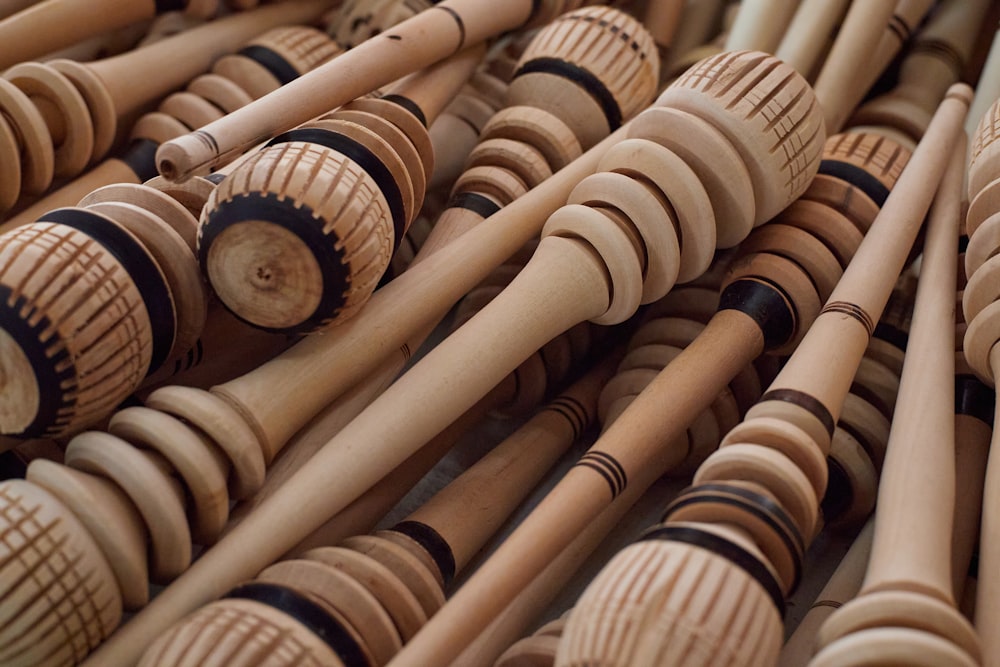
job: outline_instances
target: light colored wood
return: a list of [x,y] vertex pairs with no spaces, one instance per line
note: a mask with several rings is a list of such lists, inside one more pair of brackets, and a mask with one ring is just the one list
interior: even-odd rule
[[869,520],[855,539],[850,548],[806,614],[782,648],[777,664],[781,667],[800,667],[807,664],[815,651],[817,634],[824,621],[845,603],[854,598],[861,587],[868,561],[874,530],[874,520]]
[[957,2],[953,0],[940,4],[925,26],[920,30],[901,65],[897,84],[892,91],[861,106],[850,119],[850,124],[856,126],[873,126],[886,125],[900,131],[916,141],[921,137],[938,104],[949,86],[961,79],[974,45],[969,37],[980,25],[991,3],[985,0]]
[[963,656],[944,658],[941,649],[934,649],[939,664],[980,664],[979,640],[970,624],[955,608],[952,579],[951,552],[955,486],[954,415],[952,404],[954,365],[954,326],[950,317],[954,302],[959,216],[965,146],[961,139],[952,145],[951,158],[930,214],[929,226],[908,349],[920,363],[904,363],[899,400],[900,409],[893,425],[881,481],[871,557],[860,596],[830,617],[820,632],[821,649],[812,665],[842,665],[860,647],[851,645],[849,654],[839,640],[853,634],[857,643],[870,646],[872,653],[886,651],[899,639],[883,631],[888,628],[906,628],[949,643]]
[[[323,11],[330,0],[302,0],[224,18],[134,51],[84,65],[71,60],[59,59],[44,64],[22,63],[4,73],[1,95],[5,121],[0,134],[6,134],[8,141],[2,143],[4,164],[20,165],[5,182],[5,188],[12,188],[0,198],[0,206],[9,209],[17,198],[17,190],[38,194],[48,188],[55,176],[75,176],[90,163],[105,155],[115,138],[118,119],[129,116],[208,69],[221,53],[237,49],[265,29],[274,25],[313,19]],[[156,72],[158,76],[139,76],[139,72]],[[96,16],[88,5],[86,13]],[[162,68],[164,62],[172,63],[170,67]],[[118,5],[136,4],[116,1]]]
[[848,0],[804,0],[798,7],[774,54],[791,65],[805,77],[809,78],[818,65],[839,23],[845,15],[849,4]]
[[844,93],[852,88],[851,79],[870,57],[870,53],[875,50],[890,23],[897,4],[895,0],[881,0],[863,3],[853,3],[849,9],[833,46],[816,81],[816,93],[824,110],[826,130],[832,134],[840,130],[853,109],[849,96]]
[[752,0],[741,2],[734,22],[728,34],[724,47],[725,51],[742,50],[754,50],[775,53],[797,8],[798,0]]
[[[346,54],[285,87],[282,92],[275,92],[232,114],[224,121],[217,121],[198,130],[198,136],[212,137],[215,149],[190,135],[165,143],[158,152],[158,167],[161,174],[173,180],[182,180],[207,167],[213,166],[227,154],[242,153],[265,136],[274,136],[376,88],[504,31],[519,27],[533,19],[551,20],[551,16],[576,6],[575,2],[549,2],[535,10],[533,3],[523,0],[508,2],[499,5],[481,0],[448,0],[401,23],[392,30],[368,40]],[[420,39],[421,35],[434,34],[435,40]]]
[[[409,442],[423,442],[446,424],[439,421],[447,414],[454,415],[468,408],[473,402],[505,373],[511,361],[525,358],[529,346],[538,347],[531,337],[544,341],[575,322],[607,312],[608,304],[605,270],[594,264],[591,253],[572,240],[550,235],[539,247],[536,257],[502,296],[490,306],[496,313],[519,312],[523,320],[528,318],[526,307],[538,313],[544,313],[548,323],[535,329],[532,336],[513,340],[508,337],[496,349],[497,357],[493,361],[478,355],[479,373],[472,379],[475,383],[457,392],[450,379],[440,376],[440,363],[435,356],[442,348],[434,351],[406,375],[408,382],[395,384],[336,437],[337,446],[329,445],[296,475],[294,484],[288,484],[226,538],[222,543],[237,542],[245,545],[246,537],[258,531],[252,525],[261,522],[277,527],[286,537],[280,540],[273,531],[269,537],[269,544],[260,549],[241,549],[242,555],[254,559],[275,557],[304,535],[294,535],[299,531],[307,532],[324,519],[323,513],[331,513],[343,507],[373,482],[412,452],[410,445],[393,445],[393,439],[404,435],[402,430],[391,429],[397,434],[391,438],[385,428],[388,424],[377,405],[398,405],[400,401],[399,392],[407,392],[406,386],[419,387],[421,393],[433,391],[435,386],[448,387],[439,394],[447,402],[440,405],[436,415],[424,411],[407,415],[394,408],[395,418],[406,420],[405,440]],[[332,461],[320,462],[326,459],[338,459],[347,455],[353,466],[373,467],[366,471],[357,468],[334,494],[323,494],[322,499],[313,495],[307,504],[313,505],[320,499],[327,507],[317,512],[319,506],[309,512],[303,511],[305,506],[296,501],[295,517],[289,521],[287,516],[276,522],[266,517],[277,508],[283,514],[288,489],[296,488],[296,494],[304,491],[310,485],[301,483],[303,477],[317,474]],[[452,351],[475,350],[481,346],[487,332],[496,333],[496,328],[484,311],[450,338]],[[374,426],[388,437],[378,437],[386,447],[387,453],[395,449],[396,453],[376,461],[369,457],[365,461],[352,454],[353,443],[357,445],[370,440],[360,434]],[[623,257],[632,244],[627,235],[615,236],[608,231],[588,235],[590,242],[599,244],[611,252]],[[567,292],[549,290],[548,294],[534,290],[514,288],[520,281],[528,287],[534,282],[541,284],[549,282],[548,276],[565,272]],[[163,607],[179,589],[176,585],[161,596],[128,626],[133,632],[140,628],[139,619],[150,619],[156,612],[153,607]],[[621,271],[622,280],[635,281],[634,293],[638,297],[641,280],[638,276],[639,267],[636,261],[635,268],[615,268],[615,274]],[[122,641],[114,644],[106,643],[102,649],[105,659],[111,650],[135,651],[125,646],[131,641],[124,636],[131,633],[123,628]],[[213,573],[213,582],[207,586],[197,584],[197,597],[202,598],[217,586],[226,586],[226,577],[216,577]],[[189,573],[189,580],[205,567],[212,559],[205,556]],[[225,568],[228,576],[236,575],[241,569],[227,556]],[[449,250],[444,249],[413,270],[434,263],[435,258],[447,255]],[[795,113],[809,114],[810,105],[804,101]],[[591,210],[574,204],[574,209]],[[268,555],[276,547],[280,553]],[[271,385],[269,392],[273,396],[275,387]],[[577,224],[567,219],[564,224]],[[651,257],[650,262],[660,261],[655,257]],[[624,293],[616,289],[616,297]],[[307,523],[320,519],[310,527]],[[96,653],[94,659],[100,658],[102,654]],[[313,519],[306,518],[315,511]],[[469,353],[462,351],[460,358]],[[767,186],[762,186],[762,191],[767,191]],[[751,122],[763,122],[762,118]],[[594,211],[599,218],[605,217]],[[480,323],[473,326],[479,318]]]

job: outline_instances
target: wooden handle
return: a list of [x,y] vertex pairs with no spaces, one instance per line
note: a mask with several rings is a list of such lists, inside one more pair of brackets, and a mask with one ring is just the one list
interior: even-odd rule
[[796,9],[797,0],[752,0],[748,2],[741,2],[735,21],[727,37],[724,48],[726,51],[745,49],[762,51],[771,53],[775,52]]
[[[383,85],[502,32],[522,26],[530,20],[571,9],[577,2],[550,0],[540,6],[527,0],[519,0],[498,5],[484,0],[447,0],[403,22],[387,33],[383,33],[359,45],[342,58],[336,59],[280,92],[273,93],[221,121],[210,124],[189,135],[167,143],[158,152],[158,168],[161,174],[173,180],[181,180],[212,165],[224,155],[241,153],[262,140],[294,127]],[[420,35],[436,35],[432,41]]]
[[434,4],[429,0],[346,0],[330,22],[330,34],[346,51],[427,9]]
[[842,0],[831,2],[827,0],[804,0],[799,6],[774,54],[793,66],[805,77],[811,77],[829,44],[836,27],[846,13],[849,2]]

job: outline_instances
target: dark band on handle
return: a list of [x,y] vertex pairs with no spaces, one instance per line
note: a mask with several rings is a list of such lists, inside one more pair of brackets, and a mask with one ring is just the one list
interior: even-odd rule
[[404,521],[395,525],[391,530],[403,534],[417,542],[433,559],[439,570],[445,586],[449,585],[453,579],[456,572],[456,564],[451,547],[441,535],[429,525],[415,521]]
[[760,278],[744,278],[729,284],[721,293],[718,310],[737,310],[749,316],[760,328],[763,335],[766,349],[775,349],[786,343],[794,337],[797,325],[797,316],[786,300],[779,288]]

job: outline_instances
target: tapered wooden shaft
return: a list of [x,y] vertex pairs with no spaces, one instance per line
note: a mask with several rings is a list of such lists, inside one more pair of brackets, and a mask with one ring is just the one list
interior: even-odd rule
[[[838,665],[863,646],[873,655],[866,664],[898,664],[900,652],[914,652],[913,662],[928,665],[980,664],[978,640],[970,624],[955,609],[951,562],[951,542],[955,488],[954,413],[950,399],[954,371],[952,310],[955,285],[959,215],[965,147],[961,140],[955,144],[952,159],[932,208],[908,349],[919,362],[904,364],[897,417],[894,421],[881,482],[871,558],[860,597],[831,616],[821,631],[822,651],[814,658],[813,665]],[[890,628],[904,628],[926,633],[925,646],[916,651],[889,632]],[[963,659],[955,655],[957,649],[966,653]],[[880,651],[886,652],[884,658],[873,658]],[[942,643],[940,649],[926,646]]]
[[849,2],[845,0],[804,0],[799,6],[774,54],[794,67],[804,76],[809,78],[818,64],[837,25],[845,15]]
[[736,18],[725,43],[724,50],[752,49],[771,53],[775,52],[797,8],[798,0],[751,0],[741,2]]
[[212,14],[218,2],[214,0],[208,3],[168,2],[153,0],[101,0],[97,2],[80,2],[76,0],[44,0],[0,22],[0,69],[5,69],[19,62],[31,60],[95,35],[124,27],[164,11],[182,9],[187,4],[211,5]]
[[[243,152],[263,138],[276,135],[357,97],[469,46],[532,21],[547,21],[580,3],[552,0],[541,5],[525,0],[517,0],[500,5],[482,0],[446,0],[360,45],[342,59],[332,62],[279,93],[273,93],[221,121],[214,122],[189,135],[167,143],[158,152],[158,170],[166,177],[179,180],[210,167],[227,154]],[[434,39],[423,39],[420,35],[435,35]]]
[[[954,87],[823,310],[769,390],[741,424],[724,439],[722,447],[700,467],[684,508],[675,503],[671,513],[678,517],[650,531],[646,540],[621,551],[590,585],[571,616],[559,653],[560,664],[701,664],[773,664],[780,648],[782,596],[794,586],[795,573],[786,566],[796,543],[807,544],[817,526],[817,498],[826,488],[825,458],[831,430],[851,382],[822,376],[853,372],[868,341],[874,320],[862,328],[857,305],[869,313],[880,314],[929,202],[928,184],[940,180],[946,155],[950,153],[971,93],[967,87]],[[774,517],[768,529],[751,516],[759,511]],[[753,646],[745,642],[749,619],[754,619]],[[642,627],[657,627],[657,632],[641,632]],[[646,585],[629,587],[642,579]]]
[[874,520],[870,519],[855,539],[850,548],[791,636],[782,648],[777,664],[781,667],[800,667],[808,663],[815,652],[818,633],[825,620],[839,608],[856,596],[861,588],[868,562],[874,531]]
[[75,176],[90,162],[103,156],[113,144],[119,117],[135,112],[207,70],[220,53],[237,49],[254,36],[275,25],[308,21],[317,17],[330,3],[326,0],[306,0],[285,3],[225,18],[131,52],[86,65],[67,60],[57,60],[44,64],[23,62],[4,72],[0,85],[3,90],[4,121],[0,126],[0,157],[8,170],[0,188],[0,209],[8,210],[22,193],[37,194],[47,189],[55,177]]

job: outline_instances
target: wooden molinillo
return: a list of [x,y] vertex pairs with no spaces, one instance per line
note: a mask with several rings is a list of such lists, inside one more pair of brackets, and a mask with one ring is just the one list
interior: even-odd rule
[[[952,86],[927,132],[820,315],[763,398],[697,471],[682,520],[670,519],[648,532],[646,539],[621,551],[587,589],[569,619],[559,655],[560,665],[583,665],[606,659],[608,664],[670,664],[770,665],[776,660],[782,637],[781,610],[794,581],[794,570],[782,565],[796,562],[796,553],[811,541],[819,519],[819,500],[827,485],[826,456],[835,424],[856,369],[904,261],[954,147],[972,92],[966,85]],[[743,508],[733,512],[731,500]]]
[[[269,657],[284,654],[303,660],[290,647],[316,644],[309,636],[321,627],[312,614],[303,614],[303,607],[316,612],[310,602],[324,610],[324,616],[348,638],[332,647],[346,665],[360,652],[370,665],[384,665],[443,604],[445,590],[548,470],[582,434],[596,414],[597,395],[614,368],[614,360],[605,360],[420,508],[392,528],[301,553],[300,559],[280,562],[173,627],[146,651],[139,664],[174,666],[193,659],[204,665],[256,665],[264,658],[259,651],[236,648],[252,646],[252,636],[248,636],[258,619],[266,619],[283,639],[268,644]],[[219,621],[242,617],[250,622],[234,623]],[[382,575],[377,583],[370,572],[377,570]],[[290,657],[273,664],[294,664]],[[188,640],[192,633],[200,637],[196,642]]]
[[350,49],[431,7],[436,4],[430,0],[345,0],[330,23],[329,32],[334,40],[344,49]]
[[[206,209],[199,230],[199,253],[205,272],[218,296],[238,317],[263,328],[290,332],[309,331],[338,319],[347,319],[367,300],[388,265],[389,258],[420,206],[430,173],[427,141],[409,137],[426,163],[422,174],[399,138],[379,132],[377,125],[359,128],[363,118],[346,111],[349,107],[285,134],[233,172],[222,184]],[[598,7],[567,13],[546,27],[531,43],[508,90],[509,107],[487,124],[481,141],[455,186],[453,203],[422,252],[430,252],[537,185],[617,127],[653,99],[657,77],[657,61],[651,40],[636,20],[617,10]],[[627,40],[612,38],[620,32]]]
[[965,146],[962,134],[949,147],[951,156],[930,212],[907,356],[900,383],[899,408],[894,419],[881,480],[871,555],[860,595],[825,620],[819,635],[820,650],[810,664],[816,667],[857,665],[972,666],[981,664],[979,640],[970,622],[956,609],[952,571],[952,532],[955,502],[954,341],[953,313]]
[[[663,225],[666,195],[608,173],[575,191],[592,202],[603,200],[628,209],[634,217],[616,221],[587,206],[572,205],[550,219],[548,232],[528,266],[499,298],[428,355],[348,425],[281,489],[200,560],[95,654],[95,660],[127,660],[153,634],[185,612],[223,592],[239,579],[249,577],[363,492],[476,401],[534,349],[558,333],[587,318],[609,323],[626,319],[640,301],[656,299],[681,275],[693,278],[711,261],[715,228],[703,229],[692,222],[712,219],[710,198],[692,168],[657,143],[637,140],[664,161],[649,165],[657,175],[655,189],[665,188],[686,242],[682,253],[676,242],[675,230]],[[764,54],[740,53],[705,62],[661,101],[690,111],[695,126],[704,122],[705,136],[724,137],[743,162],[756,203],[753,213],[742,217],[748,227],[773,215],[805,188],[819,157],[821,134],[817,111],[808,94],[786,84],[787,70]],[[404,279],[461,251],[472,264],[484,238],[494,243],[488,254],[500,252],[517,238],[514,225],[480,226],[434,254],[382,290],[383,294]],[[565,185],[567,174],[579,173],[573,164],[493,217],[502,218],[521,202],[546,202]],[[769,91],[766,114],[746,116],[744,92],[754,89]],[[627,230],[641,228],[648,257],[644,296],[642,264]],[[497,322],[509,321],[513,312],[522,324],[534,319],[528,335],[509,337]],[[605,164],[632,170],[637,152],[629,149]],[[476,361],[477,374],[462,374],[460,387],[452,370]],[[774,113],[793,119],[789,126],[768,124]],[[590,188],[610,178],[616,182],[616,192]],[[711,173],[705,181],[713,191],[728,189]],[[781,150],[769,153],[776,140],[788,143],[791,159]],[[434,395],[436,409],[427,411],[419,397]],[[329,489],[329,470],[337,470],[339,485]],[[601,247],[605,257],[600,261],[589,247]],[[593,169],[587,154],[578,169]],[[727,110],[727,93],[740,99]],[[267,393],[273,398],[280,386],[271,384]],[[311,493],[317,483],[326,489],[322,494]],[[301,386],[302,376],[286,380]],[[732,171],[732,162],[718,170]]]
[[338,54],[340,49],[321,31],[303,26],[288,26],[272,29],[248,42],[238,51],[221,57],[212,64],[211,71],[193,78],[184,91],[172,93],[161,102],[157,110],[140,117],[131,131],[129,144],[119,155],[109,158],[83,175],[22,210],[0,225],[0,232],[35,221],[45,213],[58,207],[75,205],[84,195],[102,186],[114,183],[142,183],[156,176],[155,149],[163,142],[186,133],[226,114],[277,88]]
[[375,89],[464,49],[513,29],[546,24],[557,16],[582,4],[581,0],[513,0],[499,4],[490,0],[445,0],[367,41],[280,91],[270,94],[221,120],[209,124],[193,133],[167,143],[157,153],[158,171],[167,178],[179,180],[210,168],[226,156],[243,153],[261,141],[291,129]]
[[[995,102],[980,120],[972,146],[968,179],[969,205],[965,223],[969,241],[965,256],[965,269],[969,279],[963,294],[962,307],[968,326],[963,340],[966,359],[978,378],[987,385],[995,388],[997,370],[1000,366],[1000,348],[995,344],[1000,338],[1000,301],[997,289],[997,249],[1000,245],[1000,143],[1000,102]],[[1000,558],[1000,499],[996,496],[1000,474],[1000,458],[997,454],[997,433],[994,428],[984,491],[980,537],[979,568],[975,620],[982,644],[984,666],[1000,664],[1000,639],[995,631],[1000,618],[1000,577],[995,576]]]
[[0,107],[3,111],[0,127],[0,157],[6,170],[0,185],[0,212],[10,209],[22,194],[39,194],[47,190],[54,178],[74,176],[108,152],[116,135],[118,119],[140,110],[208,69],[221,53],[237,50],[251,38],[276,25],[301,23],[316,19],[329,4],[328,0],[302,0],[282,3],[227,17],[128,53],[87,64],[62,59],[46,63],[20,63],[5,71],[0,79]]

